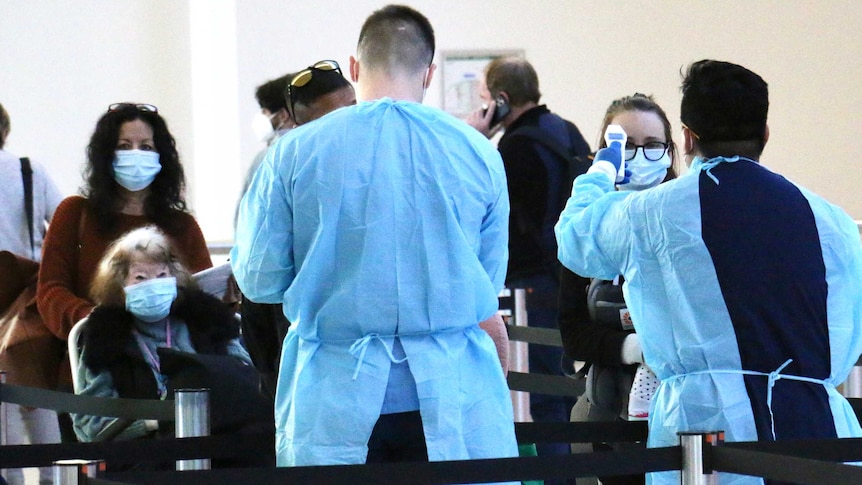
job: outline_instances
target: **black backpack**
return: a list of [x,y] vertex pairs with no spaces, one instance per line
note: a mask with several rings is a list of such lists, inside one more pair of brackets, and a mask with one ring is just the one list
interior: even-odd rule
[[559,161],[565,164],[565,184],[561,193],[561,199],[559,202],[559,207],[564,207],[566,201],[570,196],[574,179],[579,175],[583,174],[590,168],[592,161],[588,156],[582,155],[575,155],[572,151],[572,147],[565,147],[559,142],[545,129],[535,126],[522,126],[509,133],[508,137],[524,137],[540,144],[549,150],[555,157]]

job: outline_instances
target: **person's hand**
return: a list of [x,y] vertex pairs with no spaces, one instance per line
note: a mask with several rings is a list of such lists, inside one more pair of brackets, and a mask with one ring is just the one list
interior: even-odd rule
[[503,372],[505,377],[508,372],[508,367],[509,359],[508,355],[509,343],[508,334],[502,316],[498,312],[487,319],[479,323],[479,327],[485,331],[491,338],[494,342]]
[[491,103],[488,107],[484,106],[472,112],[465,121],[471,126],[488,138],[492,138],[502,128],[502,124],[498,124],[495,126],[491,126],[491,121],[493,117],[496,107],[495,103]]
[[[614,142],[611,146],[598,150],[595,155],[593,162],[593,166],[600,169],[610,177],[618,186],[629,182],[631,173],[627,168],[624,172],[624,177],[620,178],[618,174],[620,166],[623,161],[622,152],[618,142]],[[611,174],[611,167],[614,169]]]
[[640,364],[644,364],[643,354],[638,335],[635,333],[631,333],[625,337],[622,344],[620,357],[621,363],[625,365]]

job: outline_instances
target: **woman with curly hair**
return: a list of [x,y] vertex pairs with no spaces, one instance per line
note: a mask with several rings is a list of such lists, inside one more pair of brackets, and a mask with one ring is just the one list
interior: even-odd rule
[[[111,105],[98,121],[87,150],[87,165],[84,172],[85,182],[81,196],[69,196],[58,207],[44,241],[42,261],[38,278],[37,306],[46,324],[57,336],[65,339],[75,323],[90,314],[95,305],[88,297],[88,291],[98,264],[111,242],[130,230],[153,224],[165,233],[177,250],[181,263],[193,273],[211,267],[212,263],[203,234],[193,216],[188,212],[184,197],[184,174],[174,139],[156,107],[148,104],[118,103]],[[61,381],[70,382],[69,369],[62,369]],[[63,438],[71,438],[66,427]]]

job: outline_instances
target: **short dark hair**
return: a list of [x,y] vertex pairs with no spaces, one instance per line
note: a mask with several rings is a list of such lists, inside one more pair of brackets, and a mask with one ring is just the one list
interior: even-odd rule
[[[291,95],[295,104],[308,105],[312,103],[318,98],[332,92],[351,85],[341,73],[335,70],[324,70],[311,68],[313,71],[311,80],[306,84],[302,86],[291,86]],[[287,98],[286,91],[283,98]]]
[[513,106],[521,106],[529,102],[538,103],[541,96],[538,77],[534,68],[526,59],[514,56],[494,58],[485,68],[485,77],[486,85],[492,96],[496,97],[500,92],[505,92],[508,96],[509,103]]
[[767,83],[757,74],[739,65],[715,60],[701,60],[690,65],[684,75],[682,85],[681,122],[695,134],[697,148],[705,157],[744,155],[758,157],[763,149],[769,103]]
[[9,115],[1,103],[0,106],[0,149],[3,149],[6,140],[5,139],[6,136],[11,127],[11,123]]
[[358,58],[369,65],[392,71],[412,72],[427,68],[432,63],[435,50],[435,40],[433,28],[426,17],[412,8],[401,5],[389,5],[377,11],[367,18],[361,29],[357,47]]
[[295,73],[288,73],[288,74],[266,82],[257,87],[255,93],[255,97],[259,105],[262,109],[266,109],[271,113],[275,113],[282,109],[287,109],[284,94],[286,88]]
[[144,211],[146,216],[160,227],[172,230],[176,229],[177,220],[173,210],[186,211],[186,203],[183,195],[185,183],[183,167],[180,162],[175,140],[168,129],[166,122],[159,113],[139,108],[134,104],[124,104],[116,109],[107,111],[98,121],[87,148],[87,164],[84,170],[85,184],[81,193],[88,198],[89,206],[95,212],[98,228],[107,233],[116,226],[118,218],[118,209],[122,204],[119,186],[115,181],[113,164],[121,127],[124,123],[136,120],[141,120],[152,128],[155,147],[159,154],[159,162],[162,168],[150,186],[150,191],[145,201]]

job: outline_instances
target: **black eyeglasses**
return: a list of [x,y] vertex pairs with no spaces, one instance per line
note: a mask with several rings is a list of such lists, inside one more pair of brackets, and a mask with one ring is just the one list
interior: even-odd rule
[[295,74],[291,79],[285,90],[285,99],[287,102],[288,114],[296,121],[294,105],[295,103],[294,97],[296,90],[295,88],[300,88],[306,86],[313,78],[314,71],[335,71],[342,75],[343,74],[338,63],[333,60],[322,60]]
[[154,113],[158,113],[157,107],[151,104],[141,103],[134,103],[125,102],[121,103],[114,103],[108,106],[108,112],[118,111],[119,110],[129,108],[134,108],[140,111],[145,111]]
[[633,145],[627,144],[624,151],[626,161],[631,160],[635,157],[638,149],[640,148],[643,152],[645,158],[650,161],[656,161],[660,160],[668,149],[669,144],[655,141],[653,142],[649,142],[643,145]]

